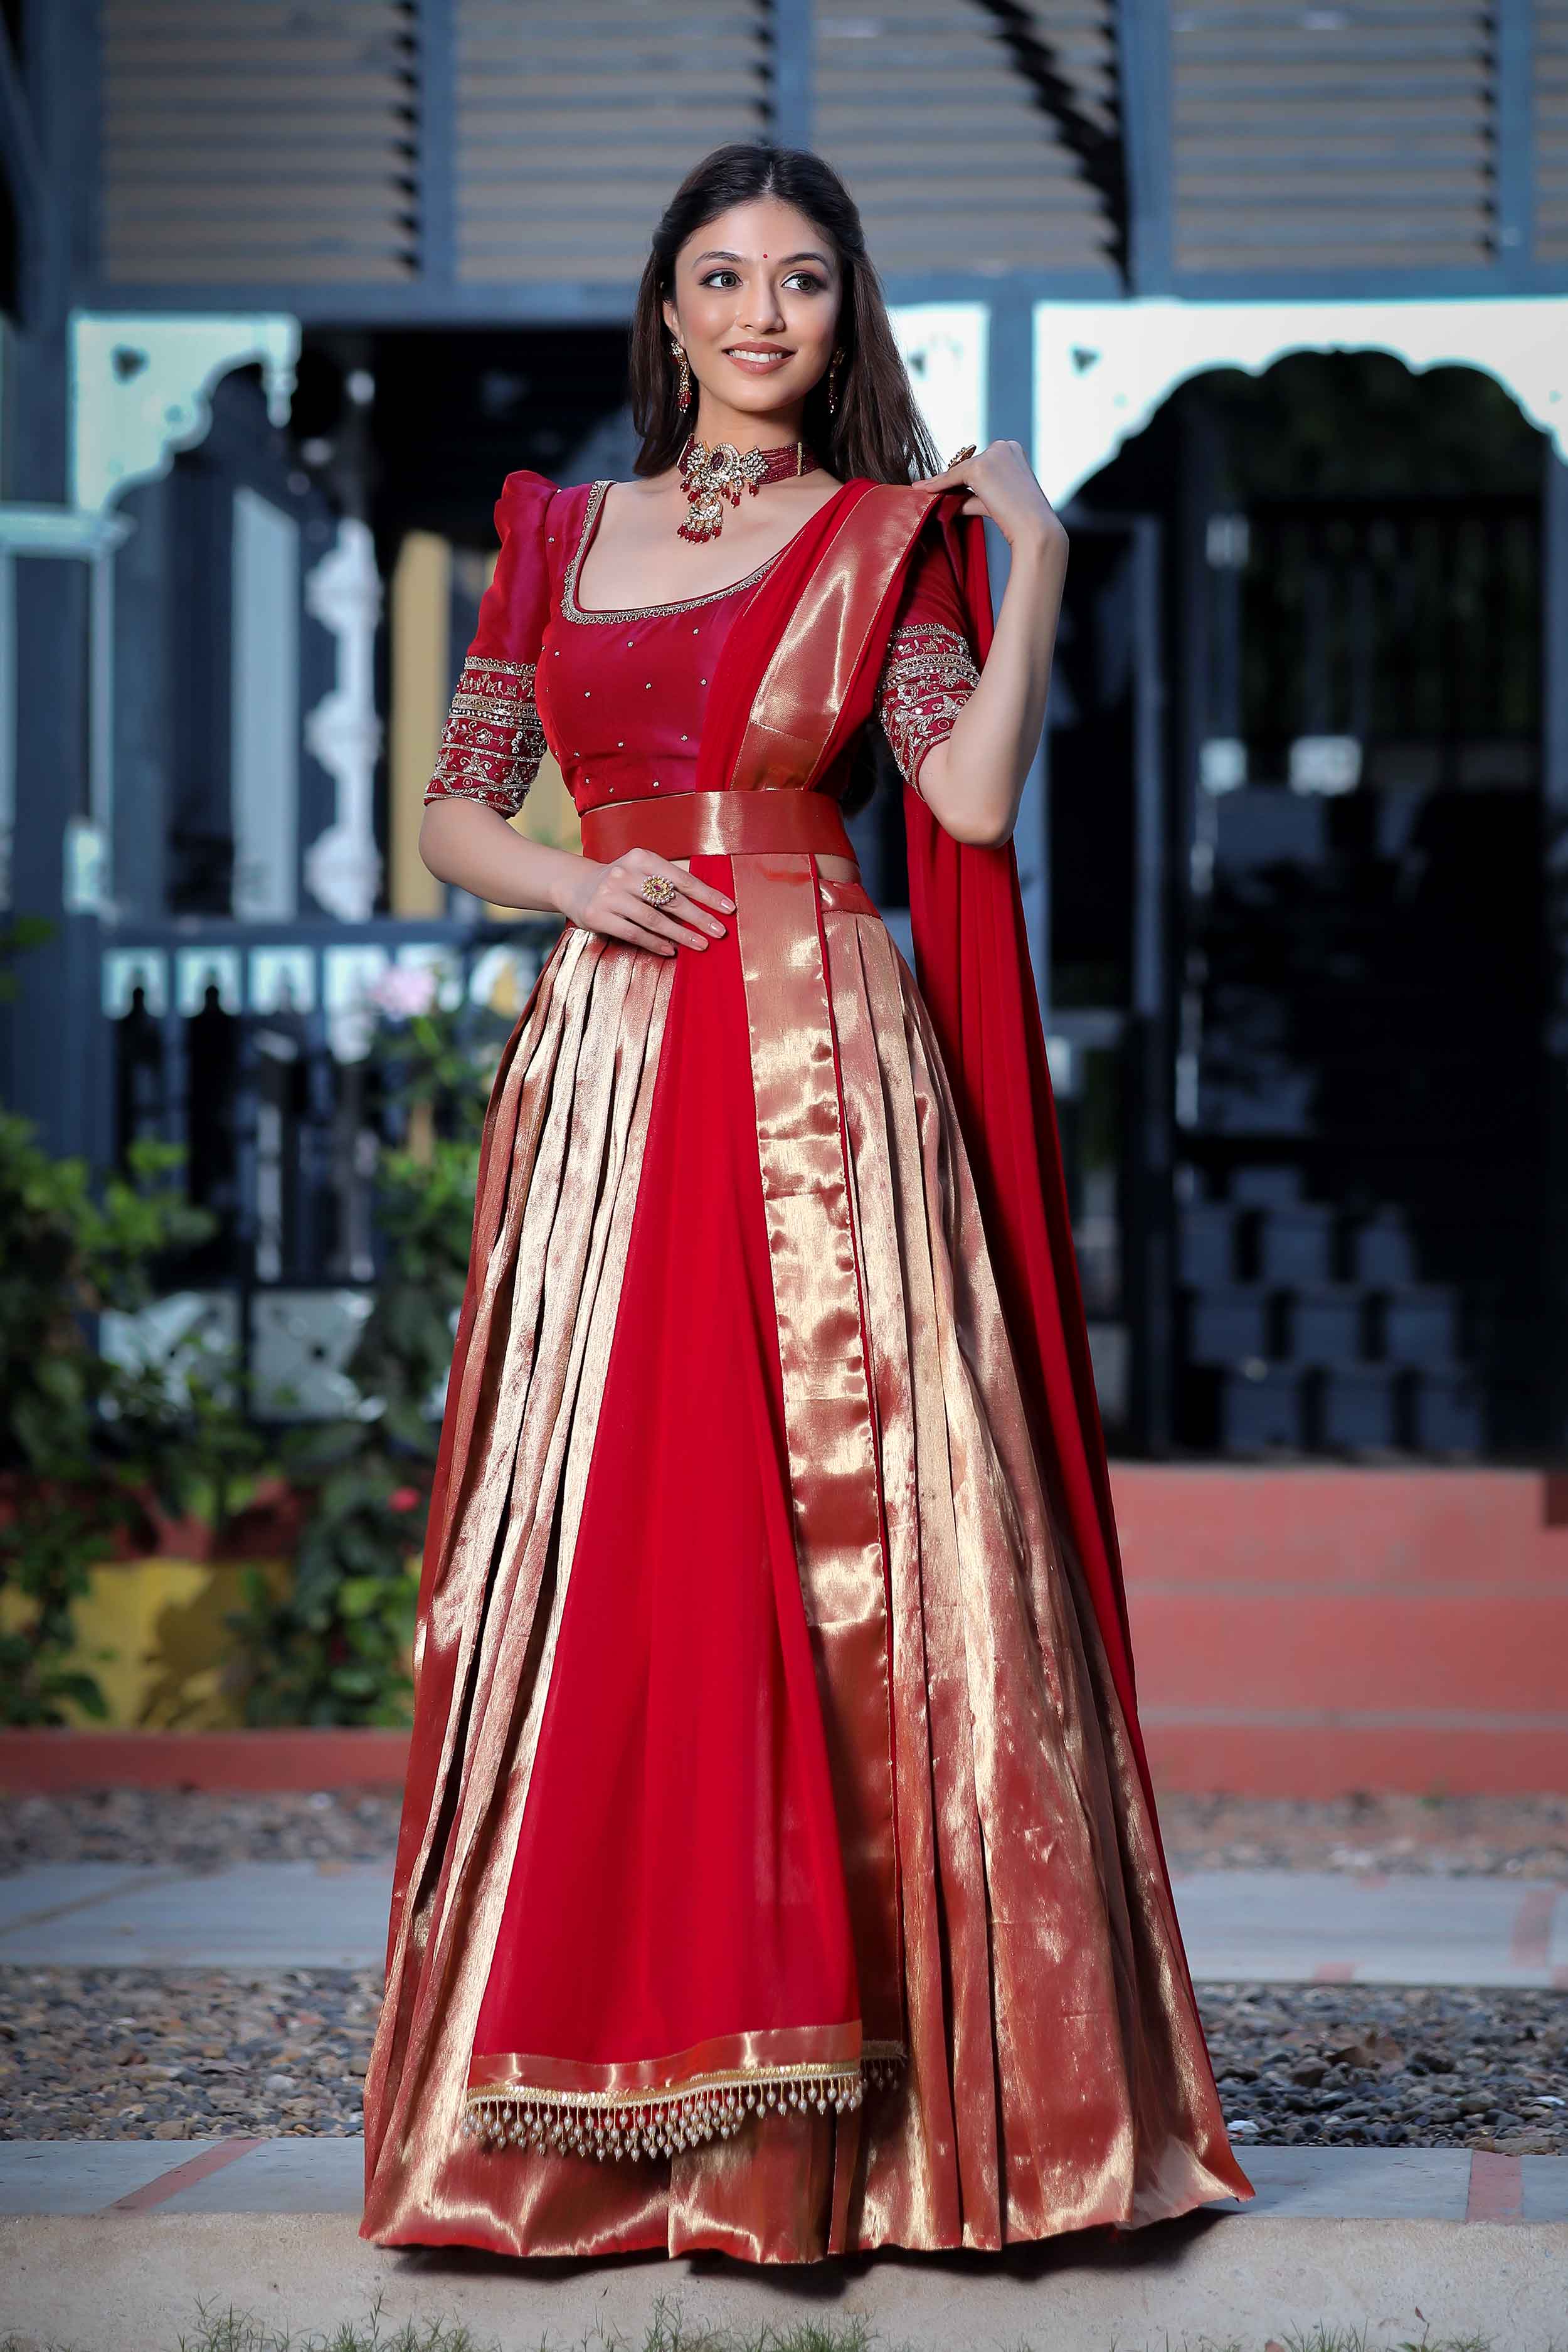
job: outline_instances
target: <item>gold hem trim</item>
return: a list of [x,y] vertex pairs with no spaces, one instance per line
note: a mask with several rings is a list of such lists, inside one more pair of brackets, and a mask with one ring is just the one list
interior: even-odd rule
[[866,2044],[858,2063],[819,2062],[713,2071],[679,2083],[637,2092],[558,2089],[525,2084],[468,2087],[460,2131],[490,2150],[513,2147],[605,2157],[668,2155],[714,2139],[732,2137],[752,2112],[761,2116],[794,2110],[844,2113],[859,2107],[867,2089],[890,2085],[906,2063],[907,2053],[898,2043]]

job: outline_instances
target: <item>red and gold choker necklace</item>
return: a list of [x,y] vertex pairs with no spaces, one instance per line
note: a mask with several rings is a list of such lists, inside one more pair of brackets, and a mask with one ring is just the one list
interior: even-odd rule
[[738,508],[743,488],[755,495],[765,483],[818,470],[818,462],[802,440],[772,449],[742,451],[725,441],[710,447],[692,436],[683,450],[679,466],[690,513],[678,527],[678,535],[695,543],[717,537],[721,531],[724,499]]

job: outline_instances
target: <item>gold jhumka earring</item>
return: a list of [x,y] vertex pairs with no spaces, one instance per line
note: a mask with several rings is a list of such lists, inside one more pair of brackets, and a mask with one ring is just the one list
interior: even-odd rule
[[689,406],[691,398],[691,378],[686,353],[679,341],[672,338],[670,348],[678,367],[678,397],[679,407],[683,412]]
[[836,349],[831,362],[827,378],[826,404],[830,416],[836,414],[837,404],[837,382],[838,371],[845,356],[841,348]]

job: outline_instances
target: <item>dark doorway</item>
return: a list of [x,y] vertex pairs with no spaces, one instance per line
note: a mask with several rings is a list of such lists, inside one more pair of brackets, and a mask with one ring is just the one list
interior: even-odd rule
[[[1174,1439],[1194,1450],[1525,1455],[1540,1445],[1549,1338],[1541,1313],[1546,1139],[1542,1024],[1546,983],[1542,772],[1542,497],[1544,444],[1495,383],[1458,368],[1415,379],[1394,360],[1370,354],[1292,358],[1257,381],[1227,372],[1189,383],[1082,497],[1085,511],[1144,507],[1168,524],[1166,647],[1171,677],[1167,999],[1173,1009],[1171,1169],[1175,1250],[1169,1415]],[[1126,867],[1109,813],[1057,818],[1077,851]],[[1052,961],[1071,987],[1070,928]]]
[[1076,515],[1048,713],[1049,972],[1047,1034],[1079,1262],[1103,1421],[1114,1444],[1161,1447],[1170,1435],[1170,1035],[1163,976],[1167,912],[1163,651],[1161,614],[1162,525],[1153,516],[1100,511]]

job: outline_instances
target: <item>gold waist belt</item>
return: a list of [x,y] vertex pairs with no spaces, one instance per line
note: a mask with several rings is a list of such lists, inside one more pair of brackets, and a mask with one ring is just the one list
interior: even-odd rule
[[580,819],[584,854],[598,862],[607,862],[637,845],[670,859],[705,854],[817,852],[855,859],[855,852],[837,803],[823,793],[780,789],[761,791],[684,793],[657,801],[647,798],[605,805],[585,812]]

